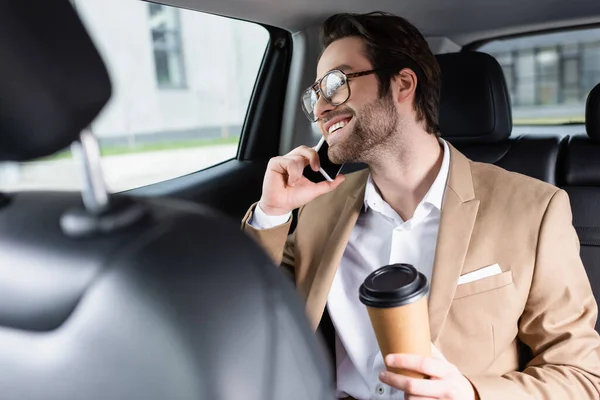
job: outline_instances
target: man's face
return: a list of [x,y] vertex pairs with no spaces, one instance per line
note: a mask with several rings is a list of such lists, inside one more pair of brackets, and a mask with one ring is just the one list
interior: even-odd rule
[[[319,99],[315,107],[315,116],[319,118],[318,123],[325,138],[330,146],[328,155],[332,162],[339,164],[351,162],[369,162],[395,133],[399,123],[399,117],[393,98],[393,89],[387,96],[379,97],[379,87],[376,75],[372,74],[352,79],[348,83],[351,94],[347,102],[338,106],[333,106],[327,103],[323,98]],[[364,42],[358,37],[348,37],[334,42],[326,48],[319,61],[316,74],[319,78],[334,69],[339,69],[346,73],[368,71],[374,69],[364,54]]]

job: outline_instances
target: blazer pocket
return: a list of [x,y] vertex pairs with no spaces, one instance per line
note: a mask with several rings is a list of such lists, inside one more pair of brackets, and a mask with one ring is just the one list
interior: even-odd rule
[[458,285],[453,299],[458,299],[476,294],[501,288],[509,285],[513,283],[511,270],[502,273],[464,284]]

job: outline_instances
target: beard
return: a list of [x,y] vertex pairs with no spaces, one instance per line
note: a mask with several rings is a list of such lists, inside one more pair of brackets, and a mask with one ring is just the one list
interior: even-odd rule
[[340,109],[339,113],[352,114],[354,121],[354,127],[352,131],[345,134],[346,136],[343,140],[329,147],[328,154],[329,159],[334,163],[340,165],[346,163],[365,163],[369,164],[371,160],[376,160],[379,155],[394,136],[400,124],[400,119],[394,104],[391,92],[387,95],[381,97],[364,107],[358,115],[349,109]]

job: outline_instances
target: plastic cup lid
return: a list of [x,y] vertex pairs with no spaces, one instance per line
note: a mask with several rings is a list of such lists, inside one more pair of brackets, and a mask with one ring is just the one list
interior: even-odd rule
[[369,275],[362,284],[359,290],[359,297],[362,303],[369,307],[380,308],[390,308],[409,304],[418,300],[427,294],[429,290],[429,285],[425,276],[417,271],[411,264],[394,264],[380,268]]

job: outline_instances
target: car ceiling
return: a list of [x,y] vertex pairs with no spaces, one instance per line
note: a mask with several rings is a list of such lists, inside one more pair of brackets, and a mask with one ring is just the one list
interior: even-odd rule
[[361,13],[373,11],[385,11],[406,17],[418,27],[428,37],[446,37],[461,45],[477,40],[527,31],[550,29],[583,24],[600,24],[600,0],[392,0],[165,0],[156,2],[267,24],[295,32],[319,24],[327,17],[338,12],[352,12]]

